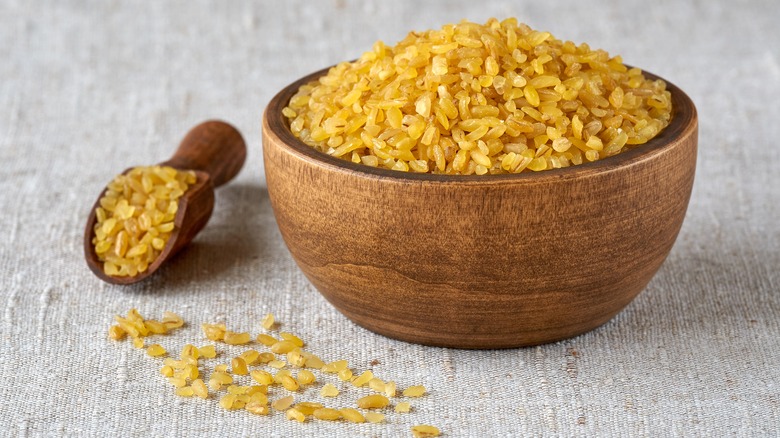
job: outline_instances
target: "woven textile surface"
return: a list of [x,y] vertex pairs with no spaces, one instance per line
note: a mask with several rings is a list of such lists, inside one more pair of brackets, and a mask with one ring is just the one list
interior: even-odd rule
[[[780,130],[780,10],[774,0],[737,2],[606,0],[592,2],[450,1],[141,1],[0,0],[0,229],[4,230],[0,257],[0,436],[263,436],[384,437],[409,436],[412,424],[434,424],[450,437],[521,436],[778,436],[780,427],[780,176],[776,151]],[[264,106],[278,90],[299,77],[342,60],[356,58],[378,38],[392,45],[409,31],[433,28],[465,18],[480,22],[511,16],[563,39],[589,43],[674,82],[689,94],[700,112],[698,171],[687,216],[673,251],[645,291],[607,325],[577,338],[537,347],[496,351],[466,351],[413,345],[378,336],[351,323],[322,298],[295,265],[278,232],[264,184],[259,123]],[[308,349],[326,360],[346,358],[356,370],[368,369],[402,387],[423,383],[430,394],[413,402],[409,414],[389,413],[385,424],[293,423],[280,414],[263,417],[220,409],[216,399],[180,399],[158,372],[161,363],[126,343],[106,339],[113,316],[134,307],[150,318],[169,310],[181,314],[189,325],[159,342],[175,353],[186,343],[206,344],[198,326],[205,322],[225,322],[235,330],[258,332],[260,318],[272,311],[286,328],[308,341]],[[239,177],[218,191],[214,217],[192,245],[148,281],[128,288],[104,284],[87,269],[82,256],[83,228],[89,208],[108,180],[129,166],[164,161],[190,126],[211,117],[230,121],[244,133],[250,153]],[[317,386],[299,398],[347,406],[368,390],[346,390],[337,402],[320,398]]]

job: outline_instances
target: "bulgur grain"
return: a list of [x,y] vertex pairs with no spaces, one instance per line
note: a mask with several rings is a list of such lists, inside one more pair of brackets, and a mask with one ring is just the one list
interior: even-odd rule
[[[465,21],[436,30],[413,32],[392,48],[379,41],[355,62],[341,62],[319,79],[300,87],[283,111],[292,133],[305,143],[326,154],[365,165],[403,171],[455,174],[494,174],[553,169],[601,159],[647,142],[667,126],[671,117],[671,97],[663,81],[646,79],[639,69],[625,67],[620,56],[611,57],[604,51],[560,40],[510,18],[500,22],[493,18],[483,25]],[[591,124],[592,130],[582,130],[581,124]],[[541,125],[541,131],[530,127]]]
[[389,405],[389,399],[381,394],[372,394],[361,398],[357,400],[357,407],[364,409],[374,409],[383,408]]
[[329,383],[323,386],[320,392],[320,394],[324,397],[334,397],[338,396],[340,391],[333,385]]
[[429,425],[416,425],[411,428],[412,433],[415,438],[437,437],[441,434],[437,427]]
[[179,171],[171,167],[159,166],[135,167],[125,174],[117,175],[108,185],[95,210],[96,218],[92,243],[98,258],[103,264],[103,270],[105,274],[118,277],[132,277],[145,272],[161,253],[175,227],[174,222],[178,208],[179,199],[197,179],[193,171]]

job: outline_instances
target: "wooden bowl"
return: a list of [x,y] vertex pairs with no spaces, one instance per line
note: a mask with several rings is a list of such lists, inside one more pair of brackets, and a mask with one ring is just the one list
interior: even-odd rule
[[681,90],[667,81],[674,107],[672,122],[656,138],[636,149],[596,162],[561,169],[512,175],[458,176],[407,173],[374,168],[338,159],[314,150],[293,136],[281,111],[300,86],[327,72],[327,68],[299,80],[280,91],[266,108],[263,119],[263,149],[269,195],[281,234],[300,269],[329,302],[354,322],[370,330],[400,340],[429,345],[479,349],[527,346],[573,337],[604,324],[634,299],[656,273],[671,249],[682,224],[694,181],[698,126],[695,106]]

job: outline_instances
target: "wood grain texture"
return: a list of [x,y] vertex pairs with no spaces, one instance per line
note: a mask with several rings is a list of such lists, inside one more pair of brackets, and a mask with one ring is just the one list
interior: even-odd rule
[[[96,219],[95,211],[106,190],[99,195],[90,212],[85,229],[84,238],[85,259],[92,272],[104,281],[114,284],[127,285],[139,282],[156,272],[162,265],[190,242],[207,223],[212,213],[214,205],[214,189],[222,185],[237,175],[243,165],[246,155],[246,145],[241,135],[232,125],[219,121],[207,121],[196,126],[189,131],[172,157],[159,165],[170,166],[180,170],[194,170],[198,180],[180,197],[178,209],[174,222],[175,226],[166,245],[160,254],[145,272],[132,277],[117,277],[106,275],[103,271],[103,264],[98,258],[92,241]],[[122,173],[128,172],[133,168],[129,168]]]
[[671,124],[657,137],[641,147],[601,161],[563,169],[518,175],[458,176],[404,173],[364,166],[327,156],[298,141],[280,112],[300,85],[324,73],[325,69],[297,81],[280,92],[267,107],[263,121],[263,147],[269,195],[280,231],[298,266],[326,299],[357,324],[387,336],[421,344],[466,348],[504,348],[540,344],[575,336],[604,324],[628,304],[648,283],[672,248],[686,212],[695,172],[698,126],[695,106],[681,90],[666,81],[673,96],[674,114]]

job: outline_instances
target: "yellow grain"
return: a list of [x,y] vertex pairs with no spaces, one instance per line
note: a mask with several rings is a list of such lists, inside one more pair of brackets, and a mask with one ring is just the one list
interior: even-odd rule
[[416,425],[411,428],[411,430],[413,437],[418,438],[438,437],[440,435],[440,431],[437,427],[430,425]]
[[373,394],[361,398],[357,400],[357,407],[364,409],[375,409],[382,408],[386,407],[389,403],[389,399],[381,394]]
[[[175,227],[174,221],[180,198],[197,179],[193,171],[179,171],[170,167],[157,166],[135,167],[124,174],[117,176],[109,183],[99,201],[100,206],[96,211],[96,219],[92,241],[98,258],[103,264],[103,270],[108,275],[120,277],[133,277],[147,270],[161,253]],[[153,217],[166,222],[166,225],[153,225]]]
[[180,387],[175,390],[175,394],[182,397],[191,397],[195,394],[193,388],[189,387]]
[[191,382],[191,387],[195,395],[200,398],[204,399],[208,398],[208,389],[207,387],[202,379],[196,379]]
[[262,385],[269,385],[274,383],[274,379],[272,374],[266,371],[262,370],[253,370],[249,373],[253,380]]
[[314,402],[300,402],[293,407],[300,412],[307,416],[312,415],[318,409],[324,408],[322,404]]
[[339,420],[342,416],[342,414],[338,409],[326,408],[322,407],[313,411],[313,416],[318,419],[322,420],[331,421]]
[[293,344],[298,347],[302,347],[304,346],[304,342],[297,336],[291,333],[285,332],[280,332],[279,334],[280,336],[283,340],[291,342]]
[[380,413],[374,412],[368,412],[365,414],[365,418],[368,422],[373,423],[382,423],[385,419],[385,415]]
[[266,329],[267,330],[269,330],[273,328],[275,323],[275,318],[273,314],[272,313],[268,313],[263,319],[261,323],[262,327]]
[[251,341],[251,337],[249,333],[245,332],[241,333],[237,333],[230,331],[226,331],[224,335],[223,342],[230,345],[240,345],[248,343]]
[[347,368],[348,364],[347,360],[336,360],[338,361],[331,362],[324,365],[321,370],[322,372],[331,373],[337,373]]
[[115,325],[114,325],[110,327],[109,332],[109,338],[113,339],[114,340],[121,340],[125,338],[127,334],[127,332],[119,326]]
[[271,346],[280,341],[269,335],[260,333],[257,337],[257,342],[267,346]]
[[360,375],[352,380],[352,384],[357,387],[361,387],[365,385],[371,380],[374,378],[373,373],[369,370],[365,371]]
[[285,415],[288,420],[292,420],[297,421],[302,423],[306,421],[306,417],[304,414],[297,410],[293,408],[291,408],[286,411]]
[[400,402],[395,406],[394,411],[398,413],[406,413],[410,412],[411,408],[411,406],[409,402]]
[[258,402],[250,402],[246,404],[245,409],[251,413],[258,415],[268,415],[270,412],[269,406],[267,404]]
[[338,410],[342,416],[346,421],[354,423],[365,423],[365,417],[360,412],[355,409],[351,408],[343,408]]
[[419,397],[423,396],[426,392],[426,388],[424,386],[420,385],[416,385],[408,387],[404,390],[402,394],[407,397]]
[[316,376],[310,371],[306,370],[302,370],[298,372],[297,378],[298,382],[302,385],[308,385],[314,383],[316,380]]
[[231,364],[232,373],[238,375],[247,375],[248,373],[247,364],[245,360],[241,357],[237,357],[232,359]]
[[[413,32],[394,46],[367,52],[356,61],[340,63],[319,80],[302,86],[281,114],[289,120],[292,133],[317,150],[357,163],[401,171],[485,175],[554,169],[610,156],[647,142],[667,125],[671,118],[671,96],[662,81],[647,80],[639,69],[627,69],[620,57],[611,57],[604,50],[593,50],[587,45],[558,40],[547,32],[535,31],[514,19],[502,20],[490,19],[483,25],[465,21],[436,30]],[[586,141],[591,137],[599,137],[603,144],[612,143],[608,151],[581,159],[566,155],[576,140]],[[593,123],[625,131],[626,142],[603,129],[583,135],[583,125]],[[534,122],[556,129],[548,138],[552,145],[534,139],[542,133],[527,130]],[[506,145],[521,144],[533,150],[530,157],[517,158],[520,151],[508,151]],[[475,146],[480,139],[491,147],[476,151]],[[446,155],[440,149],[450,143]]]
[[214,346],[215,345],[207,345],[199,348],[198,350],[201,356],[205,358],[212,358],[216,357],[216,350]]
[[293,396],[288,396],[280,398],[274,401],[271,405],[274,409],[280,411],[284,411],[288,409],[292,404],[294,400]]
[[320,394],[324,397],[334,397],[338,396],[340,391],[334,386],[332,384],[328,383],[323,386],[320,392]]

